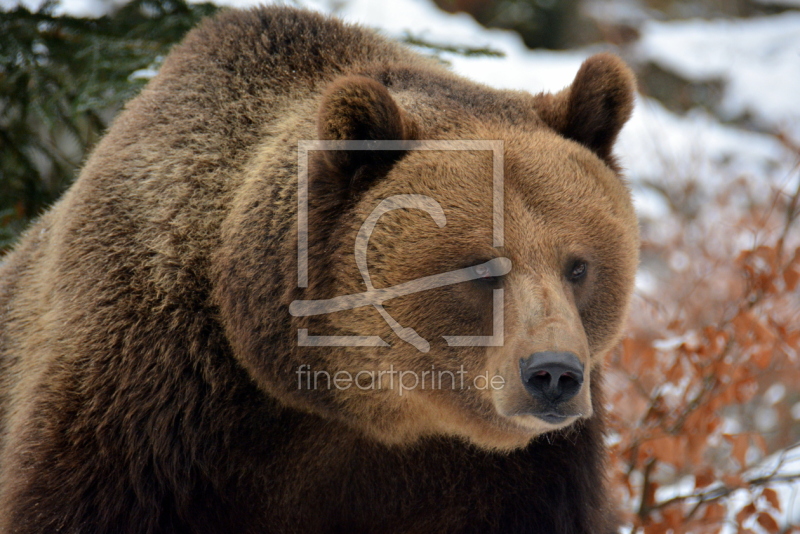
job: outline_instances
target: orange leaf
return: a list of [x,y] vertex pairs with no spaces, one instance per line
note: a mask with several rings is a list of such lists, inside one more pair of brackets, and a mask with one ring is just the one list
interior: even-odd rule
[[712,469],[707,467],[699,471],[695,474],[695,488],[702,488],[708,486],[717,480],[715,476]]
[[679,507],[673,506],[662,511],[662,515],[664,519],[663,523],[674,530],[679,528],[683,524],[684,520],[683,514]]
[[721,479],[725,485],[731,488],[741,488],[747,486],[747,484],[740,475],[732,473],[722,474]]
[[781,510],[780,501],[777,492],[773,489],[767,488],[763,490],[762,495],[769,503],[774,509],[779,511]]
[[[693,465],[703,465],[704,456],[708,453],[708,433],[699,432],[694,429],[692,429],[687,437],[687,452],[688,458]],[[713,474],[706,475],[711,479],[705,484],[701,484],[705,478],[701,475],[696,475],[696,484],[700,487],[707,485],[714,481]]]
[[751,359],[755,364],[758,368],[763,369],[767,368],[771,362],[774,353],[772,347],[768,346],[754,352]]
[[780,529],[779,525],[771,515],[765,512],[760,512],[757,517],[757,521],[767,532],[774,533],[779,533]]
[[777,249],[774,247],[770,247],[765,245],[761,245],[755,250],[755,254],[763,258],[769,266],[774,266],[777,260]]
[[745,467],[745,457],[749,447],[750,439],[748,434],[739,434],[735,435],[725,434],[723,436],[732,446],[731,456],[738,462],[741,467]]
[[750,378],[737,383],[734,392],[736,401],[740,403],[744,403],[752,399],[755,395],[758,389],[758,385],[756,379]]
[[753,324],[753,332],[758,342],[762,343],[772,341],[775,339],[775,334],[760,321],[756,319]]
[[751,313],[747,312],[741,312],[732,319],[736,341],[741,345],[746,346],[749,341],[749,334],[751,333],[755,320]]
[[705,511],[703,517],[707,522],[717,523],[723,520],[725,516],[726,512],[725,507],[718,503],[711,503],[706,506]]
[[665,374],[665,381],[676,383],[680,380],[684,373],[682,362],[682,357],[677,357],[675,363],[671,367]]
[[783,278],[788,291],[793,291],[797,286],[799,280],[800,282],[800,271],[792,267],[785,269],[783,274]]
[[749,346],[753,340],[762,343],[772,342],[775,338],[775,334],[768,328],[751,312],[747,311],[740,313],[731,320],[734,327],[736,341],[743,346]]
[[679,468],[683,467],[687,454],[687,441],[686,436],[664,436],[647,441],[640,446],[640,454],[647,458],[655,458],[663,462]]
[[754,504],[750,503],[744,507],[738,512],[736,516],[736,520],[739,525],[743,524],[744,522],[756,512],[756,508]]

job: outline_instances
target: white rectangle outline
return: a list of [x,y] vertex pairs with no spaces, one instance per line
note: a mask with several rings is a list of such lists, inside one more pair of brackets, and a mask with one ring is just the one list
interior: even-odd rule
[[[321,140],[299,140],[298,147],[298,288],[308,287],[308,154],[311,151],[334,150],[384,150],[469,151],[492,151],[493,225],[493,247],[504,247],[504,140],[357,140],[343,141]],[[450,346],[475,346],[473,342],[480,342],[482,346],[501,346],[503,342],[503,327],[502,312],[503,290],[494,290],[493,307],[493,336],[444,336]],[[350,345],[345,338],[353,338],[354,346],[382,346],[386,344],[374,336],[309,336],[306,329],[300,329],[298,333],[298,341],[301,346],[342,345]],[[496,316],[499,307],[501,317]],[[337,342],[334,338],[342,338],[341,342]]]

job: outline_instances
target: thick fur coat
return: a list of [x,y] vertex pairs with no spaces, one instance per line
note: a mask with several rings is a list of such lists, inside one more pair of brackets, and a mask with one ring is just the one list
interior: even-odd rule
[[[587,59],[571,87],[554,95],[499,91],[472,83],[368,30],[308,12],[276,7],[224,12],[195,29],[168,57],[160,72],[122,112],[89,159],[75,184],[28,232],[0,267],[0,533],[427,533],[431,532],[609,534],[617,525],[605,483],[601,360],[618,339],[633,284],[639,242],[630,196],[612,156],[613,141],[632,110],[634,80],[626,67],[612,55]],[[431,343],[428,353],[400,340],[373,306],[308,317],[289,314],[290,303],[365,291],[352,250],[361,224],[382,199],[401,194],[427,195],[439,202],[448,220],[442,228],[421,210],[394,210],[377,223],[366,253],[373,285],[379,289],[505,256],[512,271],[396,298],[385,303],[387,313]],[[506,240],[501,248],[492,245],[492,153],[484,151],[310,151],[308,165],[308,288],[298,287],[298,140],[502,140]],[[356,373],[390,368],[420,373],[428,369],[502,377],[503,389],[458,388],[452,379],[437,388],[366,388],[306,387],[301,370]],[[556,413],[544,412],[520,377],[520,362],[540,351],[573,353],[584,377],[579,393]],[[451,347],[442,334],[491,334],[494,289],[504,289],[504,343],[493,347]],[[306,347],[298,343],[300,328],[314,335],[380,335],[388,347]]]

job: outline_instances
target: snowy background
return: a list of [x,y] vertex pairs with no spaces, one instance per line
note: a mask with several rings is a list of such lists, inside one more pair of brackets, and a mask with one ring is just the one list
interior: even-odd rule
[[[800,10],[749,19],[654,21],[634,3],[595,1],[596,16],[638,20],[639,39],[617,47],[605,44],[567,51],[528,50],[515,32],[484,29],[469,14],[446,14],[428,0],[303,0],[293,3],[378,29],[387,36],[398,39],[410,32],[428,42],[489,48],[503,52],[505,57],[473,57],[444,53],[440,54],[458,74],[491,86],[537,92],[558,90],[570,84],[581,62],[593,53],[609,50],[638,65],[649,64],[696,84],[713,84],[720,92],[712,107],[695,107],[676,114],[656,99],[639,96],[633,118],[624,129],[616,150],[632,186],[642,226],[667,237],[680,227],[671,225],[673,214],[663,190],[678,190],[691,182],[697,203],[701,204],[726,182],[741,181],[749,183],[748,194],[761,195],[762,202],[779,190],[792,192],[799,186],[798,153],[789,147],[800,144]],[[114,3],[98,0],[62,0],[60,11],[76,15],[96,16],[112,8]],[[786,524],[800,524],[800,501],[797,487],[779,486]],[[637,284],[637,293],[657,299],[664,287],[658,283],[657,269],[649,269],[646,257]],[[708,228],[725,224],[725,210],[698,210],[697,216]],[[753,244],[737,234],[730,237],[734,241],[732,254]],[[247,6],[262,3],[248,0],[216,0],[219,5]],[[783,466],[785,472],[800,473],[800,454]],[[684,491],[680,485],[660,489],[662,499]],[[776,460],[769,457],[759,469],[768,470]],[[13,0],[0,0],[0,6],[8,8],[18,3]],[[800,420],[800,402],[791,409],[796,420]],[[781,402],[786,392],[772,392],[775,402]],[[33,8],[41,2],[25,0]],[[753,198],[741,198],[739,202],[752,202]]]

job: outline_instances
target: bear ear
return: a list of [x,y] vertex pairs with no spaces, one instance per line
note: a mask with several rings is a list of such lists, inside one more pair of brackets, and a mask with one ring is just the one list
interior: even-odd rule
[[[324,93],[317,120],[317,132],[320,140],[353,141],[407,140],[413,139],[413,125],[404,112],[397,104],[384,85],[372,79],[361,76],[346,76],[335,81]],[[404,154],[401,150],[328,150],[323,153],[331,171],[336,171],[353,186],[359,182],[363,182],[366,174],[373,174],[386,169]]]
[[590,57],[582,64],[571,86],[556,94],[538,94],[536,107],[539,115],[545,123],[565,137],[582,144],[593,151],[608,163],[613,165],[611,151],[618,134],[632,114],[636,82],[634,74],[621,59],[612,54],[602,53]]

